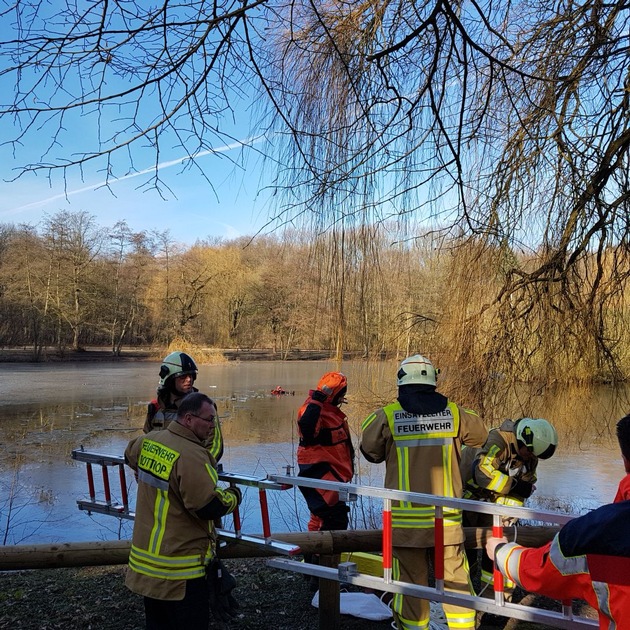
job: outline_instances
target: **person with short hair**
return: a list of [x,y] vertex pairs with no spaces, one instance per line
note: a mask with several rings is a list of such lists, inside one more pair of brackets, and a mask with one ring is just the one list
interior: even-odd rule
[[166,429],[139,436],[130,442],[125,451],[125,462],[137,473],[138,485],[135,518],[126,584],[130,590],[144,597],[147,630],[207,630],[209,621],[209,591],[206,570],[216,555],[216,535],[214,521],[234,511],[241,501],[241,492],[237,487],[221,488],[218,484],[218,475],[212,456],[204,445],[216,423],[216,407],[212,399],[195,391],[182,398],[179,404],[175,421],[169,423]]
[[619,483],[617,492],[615,497],[614,502],[618,502],[630,499],[630,415],[626,415],[616,424],[616,433],[620,447],[624,467],[626,474]]
[[[459,466],[462,446],[480,447],[486,440],[488,433],[482,420],[474,411],[461,407],[436,391],[438,371],[429,359],[421,355],[413,355],[402,361],[397,375],[398,399],[368,416],[363,423],[360,450],[367,460],[374,463],[386,462],[385,488],[446,497],[461,498],[463,489]],[[430,559],[435,550],[435,507],[406,502],[392,501],[393,575],[395,580],[424,586],[428,585]],[[444,589],[468,595],[472,594],[465,551],[461,509],[444,508]],[[393,602],[393,611],[398,630],[429,630],[430,609],[428,600],[396,593]],[[462,630],[475,628],[475,611],[451,604],[443,604],[449,628]]]

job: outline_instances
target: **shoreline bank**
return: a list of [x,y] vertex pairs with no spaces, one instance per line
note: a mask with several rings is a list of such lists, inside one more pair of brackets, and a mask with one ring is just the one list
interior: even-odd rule
[[[35,357],[32,348],[0,348],[0,363],[29,363],[84,362],[103,362],[160,361],[165,352],[163,348],[154,347],[126,348],[121,351],[120,355],[115,355],[110,348],[94,346],[79,350],[65,349],[61,352],[56,348],[45,348],[39,357]],[[271,349],[212,349],[212,351],[223,355],[227,361],[290,361],[305,360],[320,361],[333,360],[328,351],[322,350],[305,350],[297,349],[288,351],[275,351]],[[349,353],[343,359],[359,358]],[[200,351],[209,350],[200,347]]]

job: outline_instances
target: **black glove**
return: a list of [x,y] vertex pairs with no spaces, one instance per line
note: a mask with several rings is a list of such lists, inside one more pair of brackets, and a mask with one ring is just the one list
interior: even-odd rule
[[328,397],[325,393],[319,390],[314,390],[311,396],[311,399],[318,402],[322,402],[322,403],[326,401]]
[[230,486],[224,491],[232,494],[236,497],[237,501],[237,505],[240,505],[242,500],[242,493],[241,491],[238,487],[234,486]]
[[529,498],[533,492],[534,488],[534,484],[530,482],[522,480],[518,480],[512,487],[510,490],[510,494],[515,494],[523,498]]
[[239,607],[238,603],[231,593],[236,586],[236,580],[227,570],[223,564],[218,558],[214,558],[208,566],[206,570],[208,584],[210,609],[215,619],[225,622],[229,622],[235,615]]

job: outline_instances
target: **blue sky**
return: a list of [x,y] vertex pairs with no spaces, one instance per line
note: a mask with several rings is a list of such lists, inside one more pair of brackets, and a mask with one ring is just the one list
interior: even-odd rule
[[[257,149],[261,142],[249,140],[251,148],[240,148],[237,143],[218,145],[215,149],[216,153],[203,155],[196,159],[212,181],[212,187],[196,170],[186,167],[186,156],[174,153],[160,162],[160,175],[171,190],[162,189],[163,199],[155,189],[143,186],[147,176],[143,169],[151,170],[151,164],[142,165],[135,163],[138,174],[127,175],[111,182],[109,190],[102,186],[104,178],[99,172],[84,171],[82,179],[78,169],[68,173],[66,183],[58,172],[50,182],[44,174],[27,174],[14,181],[3,181],[12,177],[11,167],[19,164],[11,157],[6,149],[0,152],[3,166],[0,184],[0,223],[26,223],[37,225],[45,214],[52,215],[61,210],[76,211],[87,211],[95,216],[100,225],[108,227],[124,219],[132,230],[169,230],[173,238],[179,242],[191,244],[200,238],[213,237],[233,238],[244,235],[252,235],[266,224],[269,211],[268,198],[261,186],[261,167]],[[242,150],[245,158],[243,168],[233,162],[241,155]]]
[[[180,138],[172,131],[160,134],[160,152],[158,158],[148,145],[151,139],[141,138],[129,150],[116,152],[109,166],[104,158],[65,171],[26,173],[15,179],[23,164],[45,162],[58,165],[78,154],[89,153],[127,139],[137,133],[136,122],[146,126],[161,115],[156,94],[144,93],[142,106],[136,109],[132,99],[115,101],[98,112],[92,106],[68,111],[48,123],[39,118],[18,143],[6,145],[22,134],[21,125],[28,125],[31,112],[16,121],[9,113],[0,118],[0,223],[37,225],[45,215],[53,215],[60,211],[88,211],[105,229],[124,219],[132,230],[169,230],[175,240],[189,244],[207,237],[233,238],[256,233],[266,225],[271,210],[265,186],[271,178],[262,176],[261,154],[265,149],[265,139],[252,135],[252,113],[258,103],[237,79],[238,94],[227,94],[230,111],[217,96],[215,112],[210,112],[207,122],[211,131],[204,137],[206,149],[195,158],[210,182],[191,164],[187,149],[182,147],[181,138],[191,147],[199,146],[193,132],[193,124],[187,127],[182,119],[174,119],[173,126]],[[94,82],[100,81],[104,94],[129,88],[134,80],[124,75],[102,71],[93,65],[67,71],[58,70],[46,76],[37,65],[18,73],[12,70],[11,43],[17,36],[14,13],[6,12],[0,19],[0,41],[10,42],[0,60],[0,110],[10,111],[19,80],[23,107],[58,106],[81,96],[83,88],[94,91]],[[146,183],[158,160],[160,177],[166,185],[160,193]],[[109,188],[103,186],[106,169],[110,167]],[[208,77],[208,84],[212,95],[216,77]],[[46,29],[45,16],[39,16],[39,28]],[[172,106],[176,93],[166,107]]]

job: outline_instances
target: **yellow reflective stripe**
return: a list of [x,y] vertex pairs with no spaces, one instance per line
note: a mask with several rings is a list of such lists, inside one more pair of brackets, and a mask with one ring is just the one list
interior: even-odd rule
[[212,456],[216,459],[221,449],[222,437],[219,420],[216,419],[215,429],[213,433],[213,440],[209,450]]
[[[416,621],[407,619],[398,614],[397,615],[397,623],[396,627],[400,630],[429,630],[430,626],[430,618],[425,619]],[[401,600],[402,602],[402,596],[400,596]]]
[[481,460],[479,467],[482,472],[488,477],[490,478],[490,482],[486,487],[487,489],[495,492],[502,493],[510,481],[510,477],[494,467],[493,462],[500,451],[499,445],[493,445],[485,456]]
[[157,554],[153,554],[134,545],[131,545],[130,557],[140,561],[150,562],[157,566],[168,567],[192,567],[201,565],[203,563],[199,554],[184,556],[165,556]]
[[[425,529],[427,530],[434,529],[435,525],[435,521],[424,520],[412,521],[414,520],[404,521],[392,521],[392,529]],[[461,521],[444,520],[444,528],[453,527],[460,527],[462,523]]]
[[461,611],[456,613],[444,611],[447,621],[449,630],[458,629],[475,629],[475,618],[476,614],[474,610],[466,611],[467,612]]
[[160,550],[166,527],[166,519],[170,503],[168,496],[168,491],[157,489],[154,508],[154,522],[149,541],[149,548],[153,554],[157,554]]
[[134,571],[151,577],[176,580],[200,578],[204,576],[205,572],[205,559],[198,554],[194,555],[172,557],[159,555],[132,545],[129,558],[129,565]]
[[[419,621],[407,619],[401,616],[404,597],[401,593],[395,593],[392,602],[392,609],[396,616],[398,630],[429,630],[430,616],[424,619]],[[392,575],[393,579],[399,581],[400,579],[400,565],[398,559],[394,556],[392,567]]]
[[218,481],[218,473],[214,467],[213,467],[208,463],[206,463],[205,466],[208,473],[210,477],[215,485]]
[[[392,527],[396,528],[403,527],[407,527],[411,529],[432,529],[435,525],[435,513],[433,509],[431,512],[400,512],[394,513],[392,510]],[[461,511],[453,511],[455,512],[445,513],[444,518],[444,527],[459,527],[462,523],[462,515]]]
[[216,485],[218,481],[218,474],[216,470],[208,463],[206,465],[206,469],[212,480],[215,485],[215,490],[221,502],[229,508],[230,512],[234,510],[238,505],[236,496],[230,492],[226,492],[221,488]]
[[496,498],[495,502],[496,504],[521,507],[524,505],[524,501],[515,497],[502,495]]
[[[494,573],[486,570],[482,570],[480,579],[483,583],[494,586]],[[504,576],[504,588],[508,589],[512,589],[516,586],[515,583],[508,578]]]
[[376,418],[376,412],[374,412],[368,416],[363,422],[361,426],[362,431],[366,431],[365,430]]
[[129,567],[136,572],[145,575],[156,578],[171,580],[182,580],[199,578],[205,575],[205,566],[198,566],[194,568],[184,569],[161,569],[148,565],[136,562],[130,558]]
[[442,457],[443,463],[442,463],[444,475],[443,480],[444,484],[443,489],[443,497],[453,497],[454,493],[452,475],[452,440],[449,444],[442,447]]
[[405,491],[409,491],[410,486],[409,467],[409,452],[407,447],[397,447],[398,459],[399,463],[398,470],[399,475],[398,486],[399,489]]

